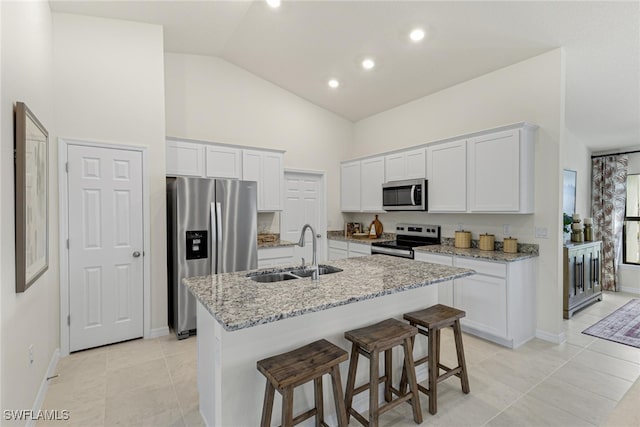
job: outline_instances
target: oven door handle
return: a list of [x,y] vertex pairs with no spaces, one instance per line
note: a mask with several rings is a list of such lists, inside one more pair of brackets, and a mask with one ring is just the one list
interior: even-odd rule
[[410,193],[411,203],[412,206],[415,206],[416,204],[415,199],[415,195],[416,185],[412,185]]
[[376,254],[380,254],[393,256],[406,258],[413,259],[414,257],[413,250],[409,251],[398,249],[389,248],[376,246],[372,245],[371,250],[372,255]]

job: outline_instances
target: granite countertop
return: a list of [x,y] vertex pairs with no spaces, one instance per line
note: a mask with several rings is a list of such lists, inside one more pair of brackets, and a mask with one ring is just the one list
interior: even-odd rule
[[376,242],[381,242],[392,241],[396,238],[394,233],[383,233],[378,239],[365,238],[345,237],[343,231],[327,231],[327,238],[330,240],[343,241],[347,241],[366,244],[370,244]]
[[472,248],[466,249],[456,248],[452,245],[432,245],[428,246],[415,247],[414,251],[438,254],[451,255],[472,258],[483,259],[502,262],[512,262],[535,257],[538,257],[537,245],[534,245],[536,249],[524,252],[513,253],[506,253],[502,251],[484,251],[477,248]]
[[271,242],[258,242],[258,249],[283,247],[294,246],[298,243],[296,243],[292,242],[278,239],[278,240]]
[[[342,272],[319,276],[320,280],[314,282],[308,278],[304,278],[271,283],[258,283],[246,277],[247,272],[226,273],[209,276],[189,278],[182,280],[190,291],[227,331],[232,331],[357,302],[474,274],[473,270],[446,266],[430,263],[423,263],[401,258],[381,255],[330,261],[331,265],[342,269]],[[291,268],[258,270],[263,272],[274,271],[287,271]]]

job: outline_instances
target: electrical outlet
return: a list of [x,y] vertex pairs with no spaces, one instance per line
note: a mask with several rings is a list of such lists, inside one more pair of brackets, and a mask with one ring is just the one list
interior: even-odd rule
[[503,224],[503,235],[506,236],[510,236],[511,234],[510,230],[510,226],[509,224],[505,224],[504,226]]
[[535,227],[535,237],[538,238],[543,239],[547,239],[548,237],[548,229],[545,227]]
[[464,230],[463,225],[462,223],[458,223],[458,229],[456,230],[461,231],[463,231]]
[[31,366],[34,362],[34,348],[33,344],[29,346],[29,354],[28,352],[29,359],[29,363]]

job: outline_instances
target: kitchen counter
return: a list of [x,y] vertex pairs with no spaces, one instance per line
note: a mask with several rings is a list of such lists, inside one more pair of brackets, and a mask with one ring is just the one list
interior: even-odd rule
[[330,240],[342,241],[346,241],[366,244],[370,244],[376,242],[381,242],[392,241],[396,238],[394,233],[383,233],[379,238],[373,239],[369,238],[365,238],[345,237],[343,231],[327,231],[327,238]]
[[[400,258],[378,255],[331,261],[331,265],[340,268],[342,272],[324,275],[316,283],[307,278],[268,283],[259,283],[246,277],[247,272],[227,273],[210,276],[184,279],[183,282],[197,299],[222,326],[228,332],[331,308],[381,296],[471,275],[473,270],[426,263],[420,263]],[[263,271],[287,271],[286,267]]]
[[537,245],[529,245],[532,246],[536,246],[535,250],[529,252],[507,253],[500,251],[484,251],[477,248],[461,249],[451,245],[432,245],[428,246],[415,247],[414,251],[438,254],[447,255],[453,255],[462,257],[482,259],[501,262],[513,262],[536,257],[538,256]]
[[[382,255],[330,261],[330,264],[345,271],[321,276],[317,283],[305,278],[269,283],[259,283],[246,278],[247,272],[230,273],[204,277],[184,279],[184,283],[197,298],[197,370],[200,412],[207,426],[242,426],[259,425],[265,384],[265,378],[256,371],[256,364],[258,360],[288,351],[319,339],[326,339],[348,351],[350,343],[344,339],[344,332],[390,318],[402,319],[404,313],[428,307],[438,302],[438,286],[431,285],[456,278],[473,277],[474,270],[444,266]],[[308,402],[313,402],[313,387],[303,386],[296,389],[293,413],[301,413],[308,409]],[[336,425],[333,399],[326,395],[324,404],[327,424]],[[368,409],[368,398],[355,397],[352,408],[362,412]],[[425,340],[416,340],[416,354],[426,354]],[[358,372],[356,382],[363,383],[369,371],[365,369]],[[280,419],[281,404],[273,407],[273,419]],[[393,375],[400,379],[401,363],[394,363]],[[340,365],[341,376],[346,382],[348,363]],[[419,381],[426,381],[426,369],[420,369],[417,375]]]
[[295,246],[297,243],[279,239],[272,242],[258,242],[258,249],[273,248],[282,247],[286,247]]

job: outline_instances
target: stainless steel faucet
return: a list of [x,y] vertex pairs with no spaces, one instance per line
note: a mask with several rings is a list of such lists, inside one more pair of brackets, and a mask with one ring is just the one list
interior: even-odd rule
[[312,259],[312,263],[311,268],[313,269],[312,276],[311,275],[312,280],[318,280],[319,276],[319,267],[317,261],[317,245],[316,234],[314,228],[309,224],[305,224],[302,228],[300,238],[298,244],[300,247],[304,247],[305,243],[305,233],[307,228],[311,230],[312,234],[313,241],[312,252],[313,252]]

